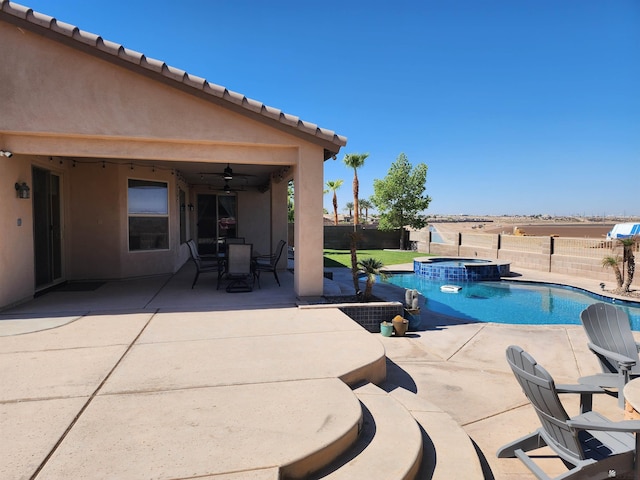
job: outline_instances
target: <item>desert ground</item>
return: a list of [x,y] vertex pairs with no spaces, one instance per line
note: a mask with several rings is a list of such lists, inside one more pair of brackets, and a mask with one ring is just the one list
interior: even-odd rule
[[550,221],[501,217],[495,218],[484,218],[477,221],[465,221],[445,222],[435,221],[430,223],[442,236],[457,232],[466,233],[513,234],[516,227],[525,235],[542,236],[555,236],[575,238],[604,238],[616,222],[600,222],[586,221],[582,222]]

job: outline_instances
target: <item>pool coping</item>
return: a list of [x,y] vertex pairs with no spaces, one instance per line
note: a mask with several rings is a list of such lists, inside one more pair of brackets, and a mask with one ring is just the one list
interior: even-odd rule
[[496,259],[496,260],[477,258],[459,257],[461,258],[450,256],[426,256],[424,257],[416,257],[412,260],[415,262],[426,263],[437,263],[444,260],[450,260],[462,262],[469,259],[470,263],[465,265],[465,267],[469,265],[472,266],[502,266],[509,265],[513,262]]

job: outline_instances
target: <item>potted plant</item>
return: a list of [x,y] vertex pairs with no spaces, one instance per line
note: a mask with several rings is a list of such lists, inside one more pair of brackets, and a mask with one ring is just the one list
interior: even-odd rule
[[382,336],[388,337],[392,336],[393,330],[393,325],[391,322],[383,321],[380,325],[380,329]]
[[392,320],[393,328],[396,336],[404,336],[408,329],[409,325],[409,321],[400,315],[396,315]]

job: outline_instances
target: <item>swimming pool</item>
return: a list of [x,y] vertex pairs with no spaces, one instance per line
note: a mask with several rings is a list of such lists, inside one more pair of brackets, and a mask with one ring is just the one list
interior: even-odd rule
[[615,301],[574,288],[548,284],[531,283],[508,281],[486,281],[461,284],[462,288],[458,293],[449,293],[440,291],[441,282],[434,282],[412,274],[395,274],[384,281],[398,286],[418,290],[424,297],[420,305],[422,309],[472,322],[490,322],[510,324],[580,324],[580,312],[591,304],[603,301],[614,304],[626,311],[630,318],[632,330],[640,331],[640,303]]

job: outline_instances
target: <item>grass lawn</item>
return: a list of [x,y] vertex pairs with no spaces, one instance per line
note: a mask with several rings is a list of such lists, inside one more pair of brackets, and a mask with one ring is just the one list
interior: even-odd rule
[[[357,250],[358,261],[370,257],[374,258],[380,261],[386,266],[397,264],[411,263],[415,257],[420,257],[429,256],[428,254],[412,251],[399,251],[377,250]],[[324,249],[324,267],[344,267],[351,268],[351,259],[349,250],[344,250]]]

